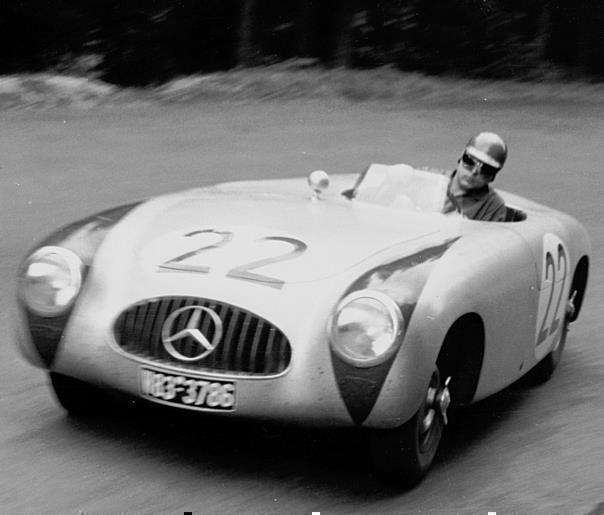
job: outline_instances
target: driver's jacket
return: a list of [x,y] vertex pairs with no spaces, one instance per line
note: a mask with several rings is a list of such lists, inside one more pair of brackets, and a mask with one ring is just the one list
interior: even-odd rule
[[[498,193],[488,185],[483,188],[455,196],[451,192],[449,187],[447,190],[447,196],[443,209],[443,213],[460,212],[464,217],[474,220],[502,222],[506,220],[506,209],[504,201]],[[455,170],[442,172],[450,178],[455,174]]]

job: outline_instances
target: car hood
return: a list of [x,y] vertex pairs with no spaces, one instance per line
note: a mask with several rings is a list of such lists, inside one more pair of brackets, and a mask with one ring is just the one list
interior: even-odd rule
[[309,282],[336,275],[380,253],[396,247],[396,256],[404,255],[406,245],[411,252],[446,237],[441,234],[445,217],[438,215],[396,211],[386,208],[348,200],[339,195],[333,195],[317,200],[306,194],[270,193],[214,187],[160,197],[144,203],[130,213],[114,229],[109,242],[114,257],[122,255],[121,262],[132,261],[146,270],[160,274],[168,270],[219,275],[244,279],[282,283]]

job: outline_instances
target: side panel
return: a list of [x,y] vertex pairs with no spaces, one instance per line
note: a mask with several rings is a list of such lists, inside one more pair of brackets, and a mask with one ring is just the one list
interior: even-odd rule
[[[467,313],[476,313],[482,318],[485,328],[485,347],[483,364],[474,400],[485,397],[507,386],[522,375],[531,359],[531,342],[537,298],[536,277],[532,255],[525,241],[504,225],[464,222],[464,234],[435,265],[426,283],[410,321],[403,345],[393,364],[380,396],[365,425],[384,427],[399,424],[409,419],[419,407],[445,337],[449,329],[458,318]],[[406,397],[407,403],[401,403],[401,397]]]
[[538,295],[535,325],[532,330],[532,345],[535,363],[539,361],[552,350],[560,338],[573,275],[579,260],[590,252],[588,235],[580,224],[570,216],[554,211],[550,213],[529,213],[529,221],[511,225],[512,229],[526,241],[534,258]]

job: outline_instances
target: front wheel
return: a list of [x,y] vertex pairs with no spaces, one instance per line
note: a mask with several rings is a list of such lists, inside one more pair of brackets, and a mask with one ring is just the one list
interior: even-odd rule
[[442,386],[437,369],[432,376],[424,399],[419,409],[411,419],[399,427],[385,430],[375,430],[371,437],[371,448],[373,463],[376,470],[385,480],[409,487],[413,486],[421,481],[428,471],[435,457],[442,435],[446,419],[446,410],[450,400],[447,386]]

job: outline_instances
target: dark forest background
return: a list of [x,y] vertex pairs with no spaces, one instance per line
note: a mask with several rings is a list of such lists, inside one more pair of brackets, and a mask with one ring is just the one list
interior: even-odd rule
[[5,0],[0,2],[0,74],[46,71],[85,74],[124,86],[158,84],[178,76],[270,64],[292,59],[304,66],[364,68],[391,66],[401,70],[472,77],[529,80],[560,78],[604,80],[604,0],[205,0]]

